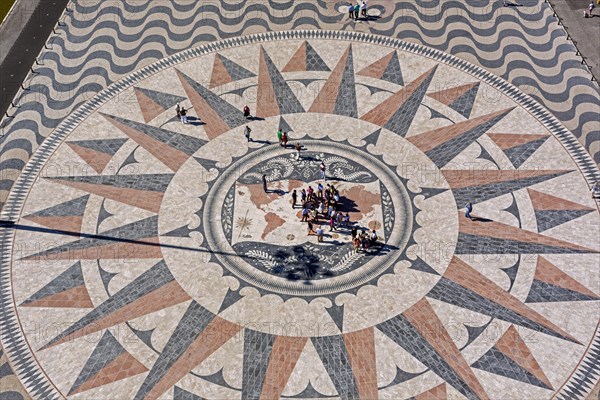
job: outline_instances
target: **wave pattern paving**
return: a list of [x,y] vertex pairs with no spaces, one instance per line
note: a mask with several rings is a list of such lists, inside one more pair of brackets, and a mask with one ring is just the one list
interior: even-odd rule
[[70,3],[61,20],[38,59],[42,65],[35,65],[14,102],[19,107],[10,111],[12,118],[5,117],[1,123],[0,150],[0,207],[4,203],[13,184],[33,153],[66,116],[107,86],[146,65],[188,48],[217,40],[261,32],[297,29],[321,29],[366,32],[383,35],[425,45],[457,56],[482,67],[512,83],[551,111],[575,136],[590,154],[596,164],[600,163],[600,91],[580,62],[575,48],[545,2],[538,0],[521,1],[522,7],[503,7],[502,2],[486,0],[452,1],[409,1],[371,0],[370,7],[381,13],[381,17],[373,21],[354,22],[338,10],[346,2],[333,0],[281,0],[163,1],[132,1],[75,0]]

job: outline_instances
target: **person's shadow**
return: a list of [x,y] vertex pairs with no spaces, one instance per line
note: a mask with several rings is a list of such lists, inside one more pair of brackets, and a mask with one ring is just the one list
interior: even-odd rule
[[195,126],[199,126],[206,125],[206,123],[201,121],[199,118],[192,116],[188,116],[188,118],[187,119],[189,124]]
[[486,218],[474,216],[472,214],[472,219],[470,219],[474,222],[494,222],[493,220]]

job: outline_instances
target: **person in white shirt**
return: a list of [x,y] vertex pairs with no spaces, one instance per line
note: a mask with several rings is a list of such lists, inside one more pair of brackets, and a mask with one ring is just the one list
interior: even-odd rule
[[324,231],[321,226],[319,226],[316,231],[317,238],[318,242],[322,242],[323,240]]

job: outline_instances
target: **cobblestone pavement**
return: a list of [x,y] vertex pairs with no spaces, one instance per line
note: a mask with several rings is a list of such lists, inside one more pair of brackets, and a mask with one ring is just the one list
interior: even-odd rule
[[[122,77],[72,112],[54,116],[61,125],[43,140],[11,190],[2,214],[17,224],[1,228],[0,280],[2,344],[18,378],[31,396],[38,398],[230,399],[313,398],[370,399],[516,399],[585,398],[600,378],[600,351],[600,214],[588,186],[599,171],[570,131],[535,101],[491,71],[430,47],[362,32],[292,29],[315,19],[351,30],[397,28],[401,2],[372,2],[369,21],[350,22],[340,3],[295,3],[295,14],[270,18],[282,31],[264,33],[252,15],[267,12],[264,3],[243,3],[244,17],[236,21],[223,2],[222,18],[209,29],[231,38],[192,48],[206,32],[181,33],[196,19],[199,5],[188,3],[111,5],[79,4],[69,19],[104,7],[98,18],[74,27],[91,45],[77,54],[103,60],[93,73],[104,74],[105,85]],[[351,224],[326,230],[321,243],[301,219],[301,208],[291,206],[291,191],[333,183],[340,193],[340,211],[350,214]],[[351,226],[378,233],[378,242],[368,251],[355,252],[350,243]],[[161,34],[165,21],[149,17],[141,22],[135,12],[153,16],[173,12],[189,14],[189,21],[172,23],[168,42]],[[139,44],[110,56],[103,42],[115,26],[122,27],[117,39]],[[278,145],[277,129],[289,132],[288,148]],[[189,110],[186,125],[175,114],[177,103]],[[284,12],[290,4],[270,2],[268,10]],[[168,57],[161,53],[172,41],[182,45]],[[138,55],[140,60],[125,68],[118,60]],[[81,71],[78,88],[92,85]],[[472,219],[465,218],[465,204],[473,203]],[[241,109],[249,105],[254,116],[246,120]],[[326,181],[319,175],[320,162],[326,163]],[[101,19],[124,11],[117,22]],[[244,127],[251,127],[251,141],[244,137]],[[208,2],[202,12],[215,12]]]

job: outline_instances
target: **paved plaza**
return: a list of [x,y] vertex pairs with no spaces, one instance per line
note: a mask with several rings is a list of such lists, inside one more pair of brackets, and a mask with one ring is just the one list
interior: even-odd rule
[[[529,1],[504,7],[501,1],[370,1],[367,18],[348,19],[345,1],[100,2],[70,2],[36,73],[19,95],[20,107],[3,120],[1,217],[14,223],[0,225],[0,399],[303,399],[589,399],[600,378],[600,193],[594,198],[590,189],[599,178],[598,89],[545,2]],[[336,210],[350,219],[331,229],[326,210],[310,223],[304,221],[300,192],[320,185],[337,190]],[[352,229],[378,236],[356,249]],[[281,146],[277,131],[287,132],[287,146]],[[187,110],[187,124],[177,114],[180,106]],[[307,203],[318,206],[320,194]]]

